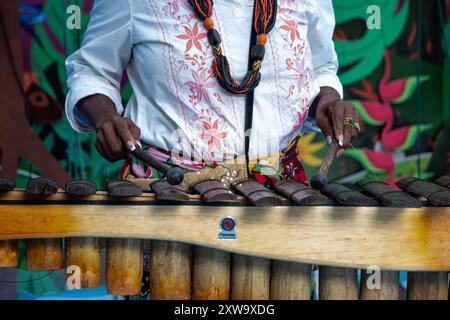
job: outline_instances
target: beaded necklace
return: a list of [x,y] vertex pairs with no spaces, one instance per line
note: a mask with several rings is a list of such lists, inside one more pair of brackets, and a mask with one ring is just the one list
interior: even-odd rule
[[213,0],[187,0],[193,7],[199,17],[203,22],[206,29],[208,30],[207,35],[209,43],[212,45],[215,57],[212,66],[220,85],[229,92],[236,94],[247,94],[253,91],[259,84],[261,77],[260,71],[262,62],[265,54],[265,45],[267,41],[267,34],[271,31],[275,24],[277,12],[277,0],[255,0],[254,16],[255,16],[253,28],[256,32],[257,38],[257,43],[251,47],[250,55],[252,60],[252,68],[248,70],[242,82],[238,83],[231,75],[228,59],[222,54],[221,41],[221,37],[218,31],[214,27],[214,23],[211,17],[213,12]]

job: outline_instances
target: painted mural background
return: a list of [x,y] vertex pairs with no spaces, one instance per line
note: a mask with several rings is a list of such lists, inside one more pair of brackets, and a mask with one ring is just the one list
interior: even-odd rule
[[[391,182],[405,175],[414,175],[426,178],[448,172],[450,158],[448,142],[444,138],[444,133],[450,122],[449,98],[450,94],[448,55],[450,28],[448,21],[449,1],[367,0],[334,1],[337,23],[335,42],[341,66],[340,77],[345,87],[346,99],[351,100],[360,112],[364,121],[362,133],[333,170],[332,176],[346,183],[368,175]],[[70,127],[62,112],[66,92],[64,59],[79,47],[88,22],[93,0],[29,0],[22,2],[21,20],[24,46],[25,90],[35,83],[55,99],[58,110],[41,110],[33,122],[33,127],[50,150],[73,177],[93,179],[98,185],[103,185],[106,179],[116,177],[120,163],[111,164],[102,159],[95,149],[95,135],[77,134]],[[326,150],[322,135],[307,134],[300,144],[302,158],[309,172],[315,171]],[[79,5],[82,9],[81,30],[71,30],[61,27],[67,18],[66,10],[69,4]],[[381,7],[382,29],[368,30],[365,21],[369,15],[366,10],[373,3]],[[19,184],[24,184],[36,171],[24,161],[21,165]],[[124,80],[122,96],[125,102],[132,92],[130,86]]]
[[[365,177],[380,179],[391,183],[404,176],[418,176],[426,178],[450,173],[450,65],[449,61],[450,45],[450,0],[427,1],[413,0],[334,0],[337,23],[335,42],[341,66],[340,77],[345,87],[346,99],[352,101],[362,115],[363,121],[363,131],[350,148],[333,168],[332,177],[343,182],[349,182]],[[79,47],[94,0],[23,0],[21,4],[21,22],[24,52],[24,90],[45,91],[50,96],[45,100],[32,101],[40,106],[33,115],[32,127],[47,147],[74,178],[88,178],[102,186],[108,178],[116,178],[121,163],[111,164],[100,157],[95,148],[95,134],[79,134],[73,131],[64,116],[63,108],[66,91],[64,59]],[[300,142],[299,149],[308,172],[312,172],[318,168],[326,151],[326,144],[321,134],[305,134]],[[82,7],[81,30],[69,30],[63,27],[67,18],[66,9],[71,3]],[[367,7],[374,4],[381,7],[382,25],[381,30],[368,30],[365,21],[368,17]],[[18,289],[33,291],[37,294],[64,289],[50,281],[48,283],[18,284]],[[29,179],[40,172],[26,161],[21,161],[17,185],[24,186]],[[126,102],[132,91],[126,79],[123,83],[122,97]],[[23,271],[19,278],[24,281],[37,275]]]

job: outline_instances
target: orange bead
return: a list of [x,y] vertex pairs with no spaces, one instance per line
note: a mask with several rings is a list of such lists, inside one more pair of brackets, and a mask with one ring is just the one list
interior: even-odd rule
[[267,36],[264,34],[259,34],[258,37],[257,41],[259,45],[265,46],[264,45],[266,44],[267,40]]
[[208,17],[208,19],[207,17],[204,21],[204,25],[208,30],[213,28],[214,27],[214,23],[212,19]]

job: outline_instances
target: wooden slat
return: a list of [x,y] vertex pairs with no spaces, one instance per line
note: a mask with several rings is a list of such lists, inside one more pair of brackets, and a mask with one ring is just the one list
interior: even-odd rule
[[141,289],[143,270],[143,241],[135,239],[107,239],[106,281],[109,294],[122,296],[139,294]]
[[406,193],[395,189],[391,186],[386,183],[378,181],[362,181],[356,183],[360,188],[369,193],[381,201],[385,206],[390,207],[413,208],[418,208],[422,207],[422,203],[418,200]]
[[360,300],[399,300],[399,271],[381,271],[380,276],[380,289],[368,287],[368,281],[372,283],[368,278],[372,275],[368,274],[365,270],[361,270],[361,287]]
[[[16,239],[66,237],[90,237],[156,239],[182,242],[224,250],[231,252],[288,261],[324,265],[364,268],[370,265],[377,265],[383,270],[450,271],[450,207],[426,207],[418,209],[365,207],[285,207],[267,208],[218,206],[213,208],[202,206],[148,206],[86,205],[0,205],[0,240]],[[238,225],[237,232],[238,241],[224,241],[218,239],[218,221],[229,214],[235,217]]]
[[65,247],[66,261],[65,259],[66,269],[70,266],[77,266],[81,272],[81,288],[94,288],[98,287],[100,283],[101,267],[101,250],[100,239],[88,237],[89,238],[72,238],[66,239]]
[[150,271],[150,298],[153,300],[190,300],[191,282],[192,250],[192,246],[176,242],[162,241],[152,241],[150,252],[151,256],[150,261],[151,266]]
[[270,261],[269,259],[239,255],[233,255],[232,258],[231,285],[231,300],[268,300],[270,296]]
[[358,294],[357,269],[331,267],[325,266],[321,266],[319,269],[319,296],[320,300],[358,300]]
[[285,205],[288,200],[280,196],[267,188],[258,182],[254,180],[244,180],[233,183],[233,187],[242,194],[254,205],[258,207],[268,207]]
[[407,295],[407,300],[448,300],[449,296],[448,276],[448,272],[408,272]]
[[26,241],[26,268],[30,270],[57,270],[63,268],[64,262],[62,248],[62,239],[31,239]]
[[[0,193],[0,203],[26,202],[35,203],[42,203],[69,202],[73,201],[82,204],[94,204],[98,202],[101,203],[115,203],[132,204],[138,202],[151,202],[157,200],[155,193],[144,193],[139,196],[131,197],[110,197],[106,191],[99,191],[94,195],[87,197],[81,197],[68,194],[61,189],[56,193],[45,197],[35,196],[27,194],[24,190],[18,189],[14,191]],[[201,199],[198,195],[189,195],[189,199],[193,201]]]
[[7,240],[5,241],[0,241],[0,268],[11,267],[17,267],[18,265],[18,240]]
[[189,195],[183,187],[178,185],[171,185],[165,180],[161,180],[153,183],[151,185],[152,190],[156,193],[156,198],[160,200],[171,201],[182,202],[186,202],[190,199]]
[[191,188],[202,197],[203,201],[207,203],[211,203],[227,201],[236,200],[238,196],[232,192],[225,184],[217,180],[208,180],[206,181],[202,181],[195,184]]
[[114,181],[110,181],[107,185],[108,195],[112,197],[139,197],[142,193],[142,191],[140,187],[134,183],[130,181],[126,180],[118,180]]
[[270,300],[310,300],[312,295],[312,285],[311,287],[312,279],[312,266],[308,264],[304,264],[280,261],[272,261],[270,288]]
[[194,252],[192,300],[228,300],[230,293],[230,254],[223,251],[195,246]]
[[311,189],[306,185],[302,183],[291,181],[284,181],[279,183],[274,186],[275,190],[280,194],[290,199],[294,203],[302,206],[306,205],[310,206],[321,205],[332,205],[333,201],[329,199],[318,191]]
[[436,182],[438,184],[445,187],[450,188],[450,175],[445,175],[447,176],[443,176],[437,179]]
[[339,203],[346,206],[375,206],[380,205],[378,201],[374,199],[364,195],[360,192],[356,191],[350,189],[345,186],[335,183],[329,183],[321,189],[322,193],[333,199]]
[[404,178],[396,182],[396,185],[399,187],[415,196],[419,196],[424,197],[433,205],[440,206],[450,206],[450,189],[444,187],[434,183],[416,178],[408,177],[410,178]]

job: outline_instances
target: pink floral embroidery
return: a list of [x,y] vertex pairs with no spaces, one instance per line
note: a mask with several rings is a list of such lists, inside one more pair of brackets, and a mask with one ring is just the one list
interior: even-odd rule
[[194,81],[190,81],[186,82],[194,96],[199,103],[204,99],[209,105],[211,102],[209,95],[207,91],[208,88],[212,88],[216,85],[210,80],[212,75],[206,76],[206,70],[204,69],[198,73],[192,69],[192,74]]
[[283,5],[292,6],[295,2],[297,0],[281,0],[281,5]]
[[172,16],[178,13],[180,9],[180,5],[181,6],[185,9],[190,9],[190,5],[187,0],[173,0],[169,1],[169,6],[171,9]]
[[[172,53],[164,60],[172,68],[179,91],[180,101],[185,112],[187,126],[186,130],[191,138],[193,146],[202,152],[205,160],[225,156],[233,148],[231,138],[235,138],[238,134],[232,131],[241,126],[238,117],[235,116],[236,122],[232,122],[229,116],[234,110],[233,101],[218,85],[211,68],[214,55],[207,38],[206,30],[197,17],[188,0],[168,0],[159,2],[150,1],[161,16],[162,28],[168,29],[166,42]],[[280,51],[272,54],[277,74],[275,80],[269,76],[263,79],[262,87],[269,88],[268,83],[275,81],[278,88],[281,121],[286,127],[282,132],[283,144],[294,138],[307,115],[308,106],[316,88],[313,81],[309,54],[307,48],[307,24],[303,18],[305,7],[303,0],[279,0],[279,17],[276,28],[270,36]],[[221,29],[221,22],[226,23],[225,15],[221,16],[221,5],[214,8],[214,20],[223,37],[223,44],[225,52],[232,44],[227,42],[229,34],[234,30]],[[261,96],[270,100],[278,92],[272,89],[261,92]]]
[[300,60],[296,60],[293,63],[291,59],[287,59],[286,63],[287,65],[287,69],[289,70],[293,70],[294,72],[293,79],[297,81],[297,83],[299,94],[304,89],[308,90],[309,92],[309,88],[308,75],[305,69],[305,63],[304,59]]
[[279,27],[281,29],[289,32],[290,38],[293,43],[296,39],[300,40],[300,31],[299,33],[297,22],[291,19],[287,19],[281,18],[281,20],[285,23]]
[[296,20],[292,18],[291,9],[295,1],[288,0],[284,0],[280,2],[279,11],[280,18],[282,22],[278,28],[285,33],[282,38],[285,42],[284,48],[291,50],[292,54],[285,60],[286,70],[292,73],[291,78],[295,83],[289,87],[287,99],[295,99],[297,105],[291,109],[291,113],[294,120],[292,122],[292,133],[296,134],[303,124],[307,116],[307,114],[310,92],[310,70],[306,67],[305,62],[307,52],[305,49],[307,44],[306,40],[302,38],[301,29],[299,24]]
[[189,26],[184,26],[185,34],[181,35],[178,35],[177,38],[184,40],[188,40],[186,44],[186,52],[188,52],[194,45],[198,50],[202,51],[202,43],[199,41],[204,38],[205,38],[207,34],[205,32],[199,33],[198,23],[195,23],[194,27],[190,30]]
[[216,151],[222,152],[222,140],[226,138],[228,136],[228,132],[219,130],[219,120],[215,120],[213,124],[211,126],[211,122],[203,121],[203,128],[205,131],[200,136],[202,140],[207,140],[208,142],[208,152],[212,151],[214,147],[218,150]]
[[[183,0],[176,1],[172,0],[167,3],[175,14],[166,11],[166,16],[170,16],[175,19],[176,23],[174,27],[177,30],[183,30],[184,34],[179,34],[175,37],[186,42],[186,46],[183,59],[178,61],[181,70],[183,70],[183,77],[189,77],[182,80],[190,92],[188,102],[193,112],[191,114],[191,121],[196,124],[193,127],[197,132],[192,141],[195,147],[200,147],[200,141],[206,141],[208,146],[205,156],[213,158],[226,150],[226,137],[228,136],[227,123],[221,109],[216,105],[217,101],[225,106],[221,94],[215,90],[217,84],[211,67],[214,56],[210,46],[206,38],[206,32],[196,19],[191,19],[193,12],[191,5],[186,7],[187,1]],[[180,10],[182,6],[186,10]]]

